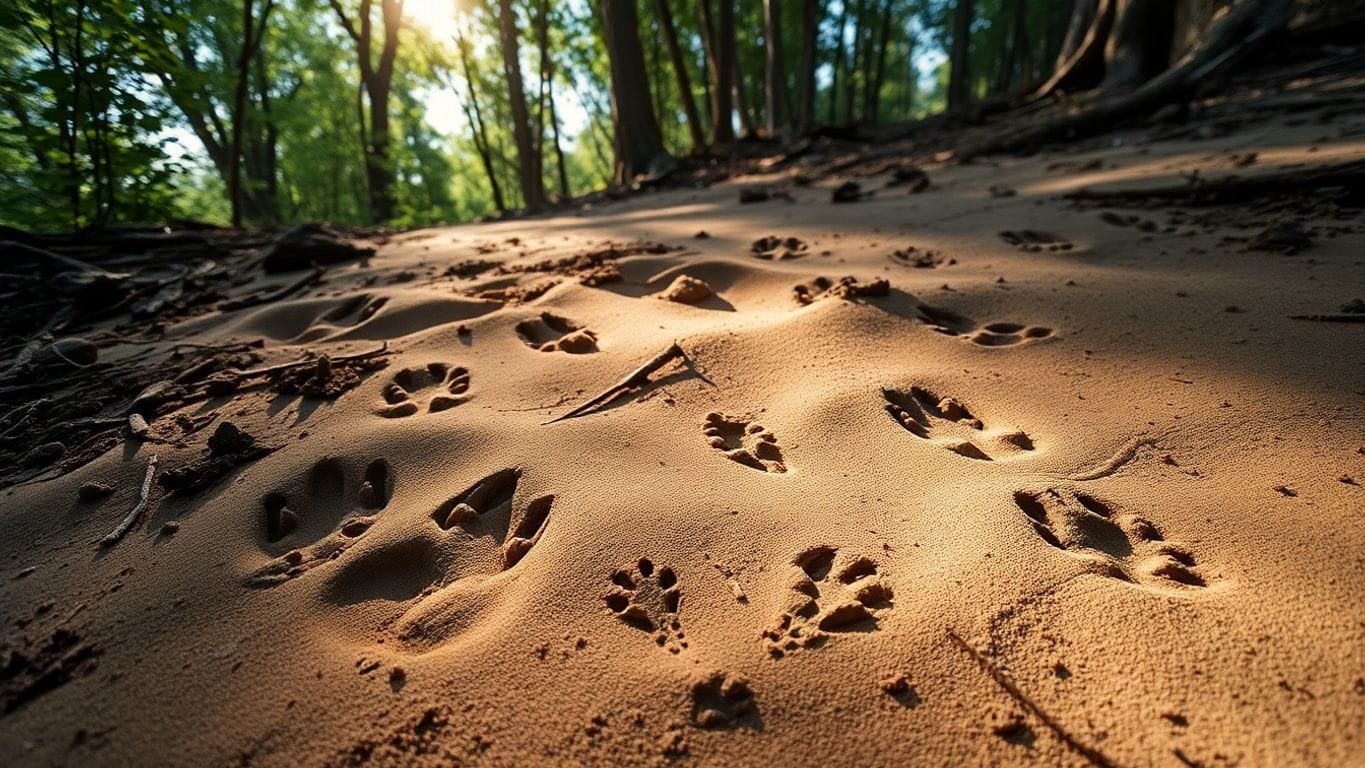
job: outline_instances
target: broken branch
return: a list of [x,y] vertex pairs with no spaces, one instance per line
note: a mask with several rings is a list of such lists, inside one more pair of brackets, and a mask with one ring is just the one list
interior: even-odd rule
[[560,416],[544,423],[549,424],[583,415],[610,401],[623,392],[642,386],[649,382],[649,376],[671,361],[686,358],[686,353],[678,343],[674,342],[672,345],[637,368],[617,383],[591,399]]

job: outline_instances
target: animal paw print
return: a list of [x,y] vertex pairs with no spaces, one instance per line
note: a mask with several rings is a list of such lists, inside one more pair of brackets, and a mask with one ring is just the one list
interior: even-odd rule
[[795,300],[801,305],[808,305],[825,298],[833,298],[849,300],[859,297],[878,296],[887,296],[890,291],[890,283],[884,278],[877,278],[865,283],[847,275],[836,282],[820,275],[809,283],[796,285],[793,290]]
[[827,642],[832,634],[873,631],[878,629],[878,616],[892,605],[892,588],[879,577],[877,563],[866,556],[841,555],[836,547],[818,546],[798,554],[792,561],[797,570],[791,585],[792,594],[788,605],[773,628],[763,632],[762,636],[770,654],[776,659],[804,648],[816,648]]
[[1029,326],[1013,322],[994,322],[978,327],[970,320],[947,310],[921,305],[919,309],[921,315],[933,330],[946,335],[959,337],[981,346],[992,347],[1013,346],[1050,337],[1054,333],[1051,328],[1040,326]]
[[[1034,450],[1033,440],[1022,430],[986,432],[981,420],[975,417],[962,403],[951,397],[940,397],[922,387],[911,387],[909,391],[883,390],[886,411],[902,427],[917,437],[935,442],[951,452],[972,459],[990,461],[1006,454]],[[990,453],[983,449],[982,444],[990,449]]]
[[675,572],[667,566],[657,568],[648,558],[641,558],[635,565],[616,570],[610,577],[613,587],[604,597],[608,609],[625,623],[652,634],[657,645],[676,655],[688,647],[679,619],[681,592]]
[[717,671],[696,680],[691,684],[692,713],[691,718],[694,726],[705,729],[731,729],[741,725],[750,724],[757,714],[757,705],[753,693],[746,680],[740,677]]
[[1206,580],[1198,573],[1195,558],[1184,545],[1165,540],[1158,528],[1148,520],[1123,512],[1104,502],[1082,492],[1065,489],[1051,488],[1040,493],[1014,492],[1014,502],[1030,522],[1035,533],[1049,545],[1092,564],[1095,572],[1132,583],[1204,587]]
[[751,246],[751,252],[754,257],[764,260],[775,261],[780,261],[800,258],[808,253],[808,245],[803,241],[794,237],[781,238],[774,235],[770,235],[756,240]]
[[749,468],[771,473],[784,473],[786,469],[780,449],[777,444],[775,435],[747,418],[731,419],[713,411],[705,416],[704,433],[710,446],[720,451],[729,459]]
[[1059,251],[1067,251],[1074,248],[1074,244],[1053,233],[1052,232],[1027,230],[1005,231],[998,233],[1002,240],[1024,252]]
[[520,321],[515,327],[517,333],[528,346],[543,352],[561,351],[571,354],[585,354],[597,352],[597,337],[595,333],[567,319],[544,311],[536,319]]
[[554,499],[553,495],[542,496],[529,502],[517,526],[511,527],[513,501],[521,478],[521,469],[509,468],[491,474],[438,506],[431,516],[441,530],[448,531],[457,529],[477,538],[485,535],[502,544],[502,569],[507,569],[519,562],[537,541],[546,524]]
[[424,367],[409,368],[398,372],[383,390],[383,397],[386,405],[378,410],[378,414],[387,418],[401,418],[413,415],[424,409],[431,414],[449,409],[467,401],[470,385],[470,375],[468,370],[462,367],[452,367],[444,363],[434,362]]
[[267,552],[283,552],[248,578],[248,586],[271,587],[300,576],[313,568],[336,559],[354,544],[376,521],[378,512],[386,507],[393,493],[394,485],[393,475],[386,461],[378,459],[366,466],[358,484],[348,482],[346,462],[331,456],[315,464],[297,492],[274,491],[266,495],[262,504]]

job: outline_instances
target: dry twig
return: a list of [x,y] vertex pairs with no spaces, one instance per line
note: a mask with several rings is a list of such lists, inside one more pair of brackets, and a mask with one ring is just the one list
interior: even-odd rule
[[947,629],[947,635],[952,641],[971,656],[994,681],[1025,709],[1034,715],[1069,747],[1083,756],[1093,764],[1102,768],[1120,768],[1117,763],[1094,748],[1083,743],[1071,734],[1053,717],[1046,712],[1020,689],[1004,672],[979,651],[968,643],[952,629]]
[[674,342],[672,345],[637,368],[617,383],[591,399],[560,416],[544,423],[549,424],[583,415],[610,401],[623,392],[642,386],[649,382],[649,376],[674,359],[686,359],[686,353],[678,343]]
[[147,470],[141,487],[138,501],[116,528],[100,540],[99,544],[103,547],[109,547],[117,543],[134,525],[148,504],[150,497],[152,483],[155,476],[158,458],[154,453],[149,460]]

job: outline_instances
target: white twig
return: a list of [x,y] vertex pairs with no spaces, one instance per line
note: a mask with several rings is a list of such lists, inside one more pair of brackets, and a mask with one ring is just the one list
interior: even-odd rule
[[98,542],[101,546],[108,547],[117,543],[134,525],[148,504],[150,497],[152,483],[155,475],[158,462],[158,458],[154,453],[149,460],[147,470],[142,484],[138,501],[116,528]]

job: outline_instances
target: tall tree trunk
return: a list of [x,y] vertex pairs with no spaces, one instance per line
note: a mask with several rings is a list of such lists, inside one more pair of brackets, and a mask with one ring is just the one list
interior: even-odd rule
[[[361,88],[357,95],[358,126],[363,146],[370,218],[375,224],[392,219],[394,204],[392,188],[395,174],[389,158],[389,106],[392,77],[397,53],[399,29],[402,25],[403,0],[380,0],[383,36],[377,65],[372,52],[373,26],[371,16],[372,0],[361,0],[355,21],[349,16],[338,0],[328,0],[343,28],[356,44],[361,82]],[[368,135],[365,123],[364,97],[368,97],[370,118]]]
[[1100,87],[1108,90],[1137,87],[1166,68],[1169,63],[1170,45],[1174,30],[1174,0],[1118,0],[1115,21],[1105,48],[1105,75]]
[[561,201],[571,199],[571,192],[568,180],[565,158],[560,139],[560,131],[553,93],[553,77],[547,82],[547,91],[549,98],[550,120],[552,136],[552,143],[556,158]]
[[734,64],[733,71],[733,85],[736,108],[739,114],[743,137],[751,138],[757,134],[757,121],[748,94],[739,59],[737,55],[732,58]]
[[884,82],[886,63],[892,23],[892,0],[884,0],[879,28],[880,34],[876,49],[874,70],[865,93],[864,116],[868,123],[875,125],[879,120],[880,104],[880,93]]
[[656,10],[669,52],[676,79],[694,150],[701,150],[706,144],[705,135],[691,88],[689,75],[668,0],[656,0]]
[[229,160],[228,190],[231,208],[231,219],[233,227],[241,227],[243,223],[243,196],[241,178],[244,130],[245,126],[247,98],[252,62],[263,37],[264,29],[274,5],[274,0],[265,0],[259,19],[255,15],[255,0],[242,0],[242,41],[237,64],[237,74],[232,113],[231,154]]
[[842,5],[834,47],[835,53],[832,70],[832,79],[827,110],[827,124],[832,125],[837,124],[837,110],[841,73],[844,88],[848,89],[851,78],[847,73],[846,60],[845,35],[849,13],[848,1]]
[[474,142],[489,183],[496,210],[500,213],[505,213],[507,208],[493,162],[486,129],[477,96],[475,71],[471,63],[468,40],[457,30],[456,43],[469,96],[468,102],[463,103],[466,120],[472,124]]
[[766,64],[765,102],[766,106],[766,126],[769,136],[781,136],[785,139],[788,132],[786,101],[786,75],[784,69],[782,30],[782,11],[781,0],[765,0],[764,5],[765,16]]
[[964,107],[971,99],[971,83],[969,70],[970,52],[970,35],[974,12],[974,0],[958,0],[953,12],[951,42],[949,59],[950,73],[947,91],[947,104],[949,109]]
[[657,175],[666,171],[665,165],[670,159],[664,150],[657,121],[652,109],[647,80],[640,75],[645,71],[644,57],[638,34],[639,22],[635,0],[600,0],[604,34],[610,62],[615,155],[614,176],[616,183],[625,184],[642,174]]
[[815,75],[818,59],[818,31],[822,9],[822,0],[802,0],[802,49],[798,85],[798,103],[797,130],[803,134],[813,129],[815,113],[816,79]]
[[[538,210],[544,206],[545,200],[542,177],[539,172],[538,149],[532,139],[520,62],[520,48],[516,15],[511,0],[498,0],[500,40],[515,142],[518,154],[518,174],[525,207],[529,210]],[[643,64],[639,72],[644,73]]]
[[707,61],[711,91],[710,117],[711,121],[711,139],[713,143],[729,143],[735,140],[733,124],[733,83],[736,67],[734,37],[734,0],[720,0],[715,24],[712,23],[711,0],[697,0],[704,44],[707,50]]
[[858,0],[854,13],[853,50],[849,60],[843,99],[842,117],[845,124],[853,124],[855,117],[854,108],[857,89],[858,75],[863,71],[863,56],[864,20],[866,0]]

